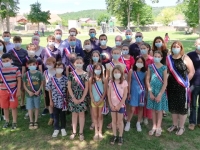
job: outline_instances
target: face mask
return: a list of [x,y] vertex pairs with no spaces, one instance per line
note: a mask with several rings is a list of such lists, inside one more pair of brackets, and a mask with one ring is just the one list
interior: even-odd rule
[[29,66],[29,68],[28,66],[29,70],[36,70],[36,66]]
[[54,37],[58,40],[60,40],[62,36],[58,34],[59,35],[57,35]]
[[142,37],[139,37],[135,38],[136,42],[138,43],[142,42]]
[[96,75],[100,75],[101,74],[101,70],[96,70],[95,68],[94,72]]
[[21,43],[14,43],[15,47],[16,48],[20,48],[21,47]]
[[121,46],[121,42],[119,41],[117,41],[115,42],[116,46]]
[[98,62],[99,61],[99,57],[92,57],[92,59],[94,62]]
[[52,47],[56,46],[55,45],[55,42],[48,42],[48,45]]
[[56,68],[56,73],[58,74],[62,74],[62,73],[64,69],[60,68]]
[[34,57],[35,55],[35,51],[28,51],[28,56],[30,57]]
[[101,42],[100,40],[100,44],[103,46],[105,46],[107,42],[106,40],[102,40]]
[[84,64],[77,64],[74,66],[78,69],[82,69],[83,65]]
[[92,49],[91,45],[85,45],[84,48],[86,50],[91,50]]
[[118,60],[120,57],[120,55],[118,54],[112,54],[112,58],[115,60]]
[[180,52],[180,48],[172,48],[172,52],[175,54],[179,54]]
[[158,43],[155,43],[155,46],[158,48],[162,47],[162,42]]
[[5,43],[6,42],[10,42],[10,37],[3,37]]
[[154,61],[155,63],[159,63],[161,60],[161,58],[154,57]]
[[144,67],[143,63],[136,63],[136,65],[139,69],[140,68]]
[[75,58],[69,58],[69,61],[73,64],[75,62]]
[[129,40],[132,38],[132,35],[126,35],[126,39]]
[[145,55],[143,54],[147,54],[147,50],[146,49],[142,49],[140,50],[141,54]]
[[90,33],[90,37],[93,38],[95,38],[96,34],[94,33]]
[[76,32],[70,32],[71,37],[72,36],[76,36]]
[[39,45],[39,41],[34,40],[32,43],[37,46]]
[[52,69],[54,67],[50,65],[46,65],[46,66],[48,69]]
[[2,63],[3,67],[10,67],[11,66],[11,62],[4,62],[6,63]]
[[115,79],[120,79],[121,75],[120,73],[115,73],[114,76]]
[[200,51],[200,45],[196,45],[198,46],[195,48],[198,48],[196,49]]
[[0,51],[3,51],[3,45],[0,46]]
[[70,46],[76,46],[76,41],[71,41],[69,42]]
[[129,53],[129,51],[127,50],[122,50],[122,54],[124,55],[128,55]]

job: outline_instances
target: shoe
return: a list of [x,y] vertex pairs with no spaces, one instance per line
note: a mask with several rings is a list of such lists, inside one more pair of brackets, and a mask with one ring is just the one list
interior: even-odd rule
[[34,129],[38,129],[38,123],[36,121],[34,124]]
[[17,128],[17,124],[15,123],[13,123],[11,129],[11,131],[15,131]]
[[173,125],[167,129],[169,133],[170,132],[178,130],[178,126]]
[[110,144],[113,145],[114,145],[117,140],[118,140],[117,137],[118,136],[113,136],[110,140]]
[[5,122],[4,126],[3,124],[3,129],[7,129],[9,126],[9,122]]
[[29,114],[27,112],[24,117],[24,119],[28,119],[29,118]]
[[93,138],[94,141],[98,141],[99,137],[98,133],[97,135],[96,133]]
[[62,136],[66,136],[67,134],[66,130],[65,129],[61,129],[61,134]]
[[57,137],[59,133],[59,130],[54,130],[54,133],[53,131],[52,137]]
[[103,136],[100,132],[98,136],[100,141],[103,139]]
[[156,129],[151,129],[148,134],[151,136],[155,134],[154,133],[156,132]]
[[30,122],[29,124],[29,128],[30,130],[34,129],[34,125],[33,122]]
[[26,109],[25,105],[21,106],[20,105],[20,109],[26,111]]
[[42,117],[43,116],[49,113],[49,110],[46,108],[45,107],[42,113]]
[[125,128],[124,129],[125,131],[129,131],[130,129],[130,122],[127,122]]
[[176,135],[180,136],[185,132],[185,128],[184,127],[182,128],[179,127],[177,131],[176,130]]
[[148,118],[144,118],[144,124],[147,125],[148,125]]
[[137,121],[136,125],[137,131],[140,132],[142,131],[142,129],[139,121],[138,123]]
[[73,133],[70,135],[70,139],[73,140],[75,138],[76,134],[77,133]]
[[189,127],[188,125],[189,130],[194,130],[195,128],[195,124],[189,124]]
[[120,147],[123,143],[123,139],[124,138],[120,137],[118,139],[118,144]]
[[79,133],[79,140],[82,141],[84,140],[84,136],[83,133]]
[[48,122],[48,125],[53,125],[53,121],[54,122],[53,118],[50,118]]
[[161,136],[162,132],[162,129],[161,128],[157,128],[156,131],[155,136],[157,137]]

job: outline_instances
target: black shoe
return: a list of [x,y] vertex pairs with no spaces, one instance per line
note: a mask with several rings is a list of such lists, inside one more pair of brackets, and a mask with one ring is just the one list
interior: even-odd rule
[[49,113],[49,110],[46,108],[45,107],[42,113],[43,116]]
[[11,131],[15,131],[17,128],[17,124],[15,123],[13,123],[11,129]]
[[118,145],[122,145],[123,143],[123,139],[124,138],[120,137],[118,139]]
[[9,126],[9,122],[5,122],[4,126],[3,124],[3,129],[7,129]]
[[113,136],[110,140],[110,144],[114,145],[117,140],[118,140],[117,137],[118,136]]
[[26,109],[25,105],[21,106],[20,107],[21,110],[26,110]]

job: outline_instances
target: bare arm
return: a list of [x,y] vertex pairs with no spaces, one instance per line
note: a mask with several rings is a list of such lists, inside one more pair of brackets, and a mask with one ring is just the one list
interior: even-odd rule
[[189,72],[188,75],[189,80],[191,80],[193,78],[195,71],[193,63],[190,58],[186,55],[185,54],[184,63],[185,63],[187,67]]
[[131,68],[128,74],[128,94],[130,94],[131,87],[132,77],[131,79],[133,71]]
[[24,76],[26,68],[25,66],[22,66],[22,78]]
[[92,78],[90,78],[89,81],[89,91],[91,100],[94,104],[94,98],[92,92]]
[[66,75],[68,78],[69,74],[69,66],[67,66],[66,69]]
[[124,89],[124,91],[122,99],[118,105],[119,105],[119,107],[120,109],[123,104],[124,104],[127,97],[127,93],[128,89],[126,86]]
[[151,91],[150,82],[150,75],[151,77],[150,73],[150,69],[148,68],[146,76],[146,84],[148,91]]
[[39,65],[39,70],[42,74],[43,73],[42,66],[43,65]]
[[83,102],[88,92],[88,81],[85,82],[85,88],[81,99]]
[[104,92],[102,97],[102,101],[106,96],[107,94],[107,90],[108,88],[107,89],[108,85],[108,81],[105,77],[104,79]]
[[167,86],[167,76],[168,78],[167,72],[167,68],[165,71],[164,69],[163,76],[164,77],[163,80],[164,82],[160,92],[158,95],[162,95],[165,91]]

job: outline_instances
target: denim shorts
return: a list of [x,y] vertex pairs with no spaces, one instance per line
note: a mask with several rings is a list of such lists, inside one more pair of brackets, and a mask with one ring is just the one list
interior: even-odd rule
[[34,96],[32,97],[26,97],[26,109],[28,110],[35,109],[33,108],[39,109],[40,107],[40,96]]
[[126,108],[122,107],[118,110],[120,111],[113,111],[110,109],[111,112],[114,112],[123,113],[121,114],[125,113],[125,109]]

